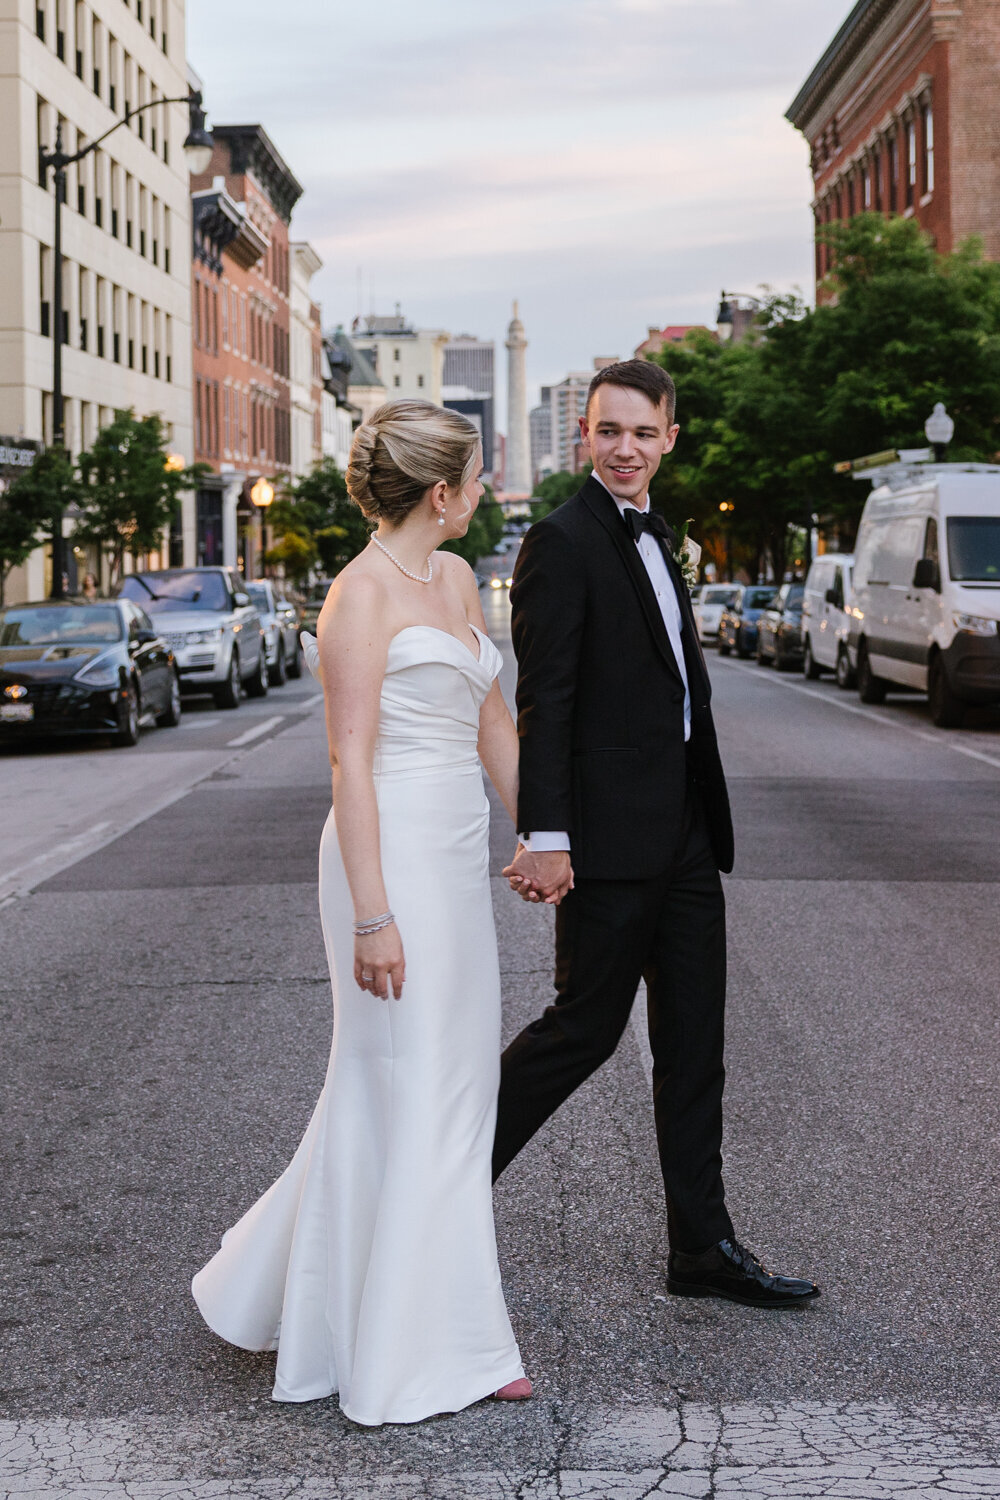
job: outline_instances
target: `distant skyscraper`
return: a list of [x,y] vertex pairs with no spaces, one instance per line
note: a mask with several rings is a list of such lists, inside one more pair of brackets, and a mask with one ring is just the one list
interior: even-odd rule
[[494,410],[495,388],[495,346],[493,341],[482,340],[462,333],[445,344],[441,404],[472,418],[482,434],[485,469],[488,476],[492,475],[495,432]]
[[506,347],[508,354],[508,404],[505,491],[514,494],[529,494],[532,488],[529,430],[526,391],[526,340],[523,326],[518,315],[518,303],[513,303],[513,317],[508,328]]
[[547,386],[542,386],[540,404],[529,412],[529,422],[532,478],[535,485],[548,474],[552,472],[552,433],[551,388]]

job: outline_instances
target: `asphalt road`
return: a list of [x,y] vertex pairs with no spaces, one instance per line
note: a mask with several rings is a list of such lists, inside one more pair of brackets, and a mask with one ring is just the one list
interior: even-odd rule
[[[738,828],[739,863],[727,883],[730,923],[726,1184],[739,1234],[775,1268],[816,1277],[825,1295],[802,1312],[776,1314],[665,1296],[666,1241],[639,1011],[614,1060],[575,1095],[502,1178],[495,1200],[507,1300],[537,1395],[526,1407],[480,1406],[415,1428],[353,1429],[332,1401],[291,1408],[269,1403],[273,1358],[230,1349],[201,1325],[186,1288],[224,1230],[286,1165],[324,1076],[332,1021],[314,885],[316,854],[329,791],[321,712],[310,682],[203,729],[204,771],[192,763],[168,806],[87,853],[65,850],[60,871],[0,906],[4,1115],[0,1226],[0,1495],[306,1497],[312,1500],[416,1500],[687,1495],[882,1497],[1000,1493],[1000,1317],[996,1304],[1000,1030],[996,940],[1000,847],[1000,726],[989,715],[962,732],[937,731],[916,698],[868,710],[833,686],[713,658],[716,709]],[[540,1011],[551,991],[551,914],[523,905],[495,880],[508,1033]],[[152,788],[169,739],[193,729],[151,733],[137,752],[105,752],[108,777],[131,755]],[[46,787],[69,806],[78,752],[44,753]],[[505,596],[487,598],[489,627],[507,654]],[[510,851],[511,832],[500,812],[494,818],[494,874]],[[238,729],[283,718],[234,750]],[[24,776],[22,759],[5,757],[0,776]]]

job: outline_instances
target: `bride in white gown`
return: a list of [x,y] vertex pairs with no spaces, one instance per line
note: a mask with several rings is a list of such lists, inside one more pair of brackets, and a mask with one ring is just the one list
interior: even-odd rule
[[434,551],[443,539],[464,535],[482,492],[479,435],[465,418],[422,402],[400,401],[380,408],[356,433],[347,476],[351,496],[379,524],[370,546],[335,579],[320,617],[317,633],[333,774],[333,803],[320,848],[320,908],[334,996],[334,1039],[326,1082],[300,1147],[284,1174],[224,1237],[221,1249],[192,1282],[197,1305],[210,1328],[240,1348],[278,1350],[274,1400],[307,1401],[338,1393],[345,1414],[357,1423],[412,1422],[493,1396],[519,1400],[531,1395],[504,1302],[497,1259],[490,1180],[500,1053],[499,972],[488,873],[488,809],[479,761],[514,816],[518,738],[496,681],[502,658],[486,635],[474,575],[459,557]]

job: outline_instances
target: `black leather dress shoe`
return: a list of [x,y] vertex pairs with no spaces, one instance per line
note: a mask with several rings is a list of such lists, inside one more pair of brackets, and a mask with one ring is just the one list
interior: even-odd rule
[[770,1274],[753,1253],[734,1240],[724,1239],[705,1251],[694,1255],[671,1250],[668,1263],[667,1290],[675,1295],[691,1297],[718,1297],[747,1305],[768,1308],[795,1307],[821,1294],[819,1287],[810,1281]]

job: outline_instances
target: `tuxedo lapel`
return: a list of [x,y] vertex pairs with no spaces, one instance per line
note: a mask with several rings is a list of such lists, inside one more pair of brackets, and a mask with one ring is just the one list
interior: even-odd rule
[[[609,534],[622,560],[636,593],[657,647],[667,665],[681,684],[683,679],[672,648],[652,584],[636,545],[623,522],[621,515],[611,495],[600,483],[591,476],[581,492],[581,497],[588,508]],[[668,556],[667,565],[676,584],[676,567]]]

